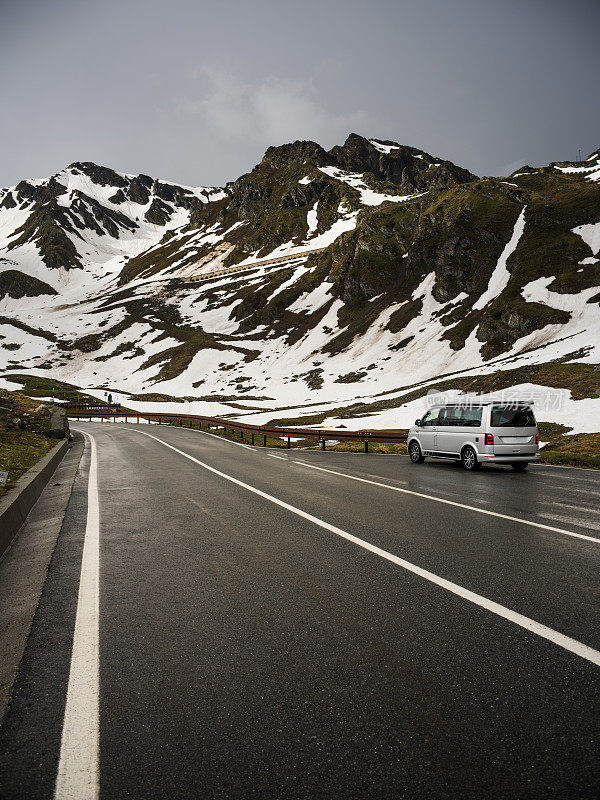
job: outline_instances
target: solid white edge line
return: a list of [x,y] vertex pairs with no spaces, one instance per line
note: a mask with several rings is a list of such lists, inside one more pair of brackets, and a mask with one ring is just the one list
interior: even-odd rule
[[427,494],[355,476],[310,464],[302,461],[289,459],[294,463],[312,469],[332,474],[338,476],[388,489],[398,492],[418,497],[494,517],[534,527],[600,544],[600,539],[592,536],[585,535],[526,519],[515,517],[497,512],[468,505]]
[[135,431],[154,440],[202,467],[208,471],[263,498],[320,527],[343,538],[420,577],[450,592],[555,644],[572,653],[600,666],[600,652],[578,641],[450,581],[436,575],[351,534],[234,477],[218,470],[160,439],[142,431]]
[[54,796],[55,800],[96,800],[99,795],[99,509],[97,475],[97,457],[96,442],[91,435],[85,434],[91,445],[91,450],[88,485],[88,508],[80,577],[77,609],[61,742],[60,756]]

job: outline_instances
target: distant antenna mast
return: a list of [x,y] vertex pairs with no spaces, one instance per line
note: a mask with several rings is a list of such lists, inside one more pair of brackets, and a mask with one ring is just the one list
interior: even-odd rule
[[581,164],[581,148],[579,148],[578,152],[579,156],[578,160]]

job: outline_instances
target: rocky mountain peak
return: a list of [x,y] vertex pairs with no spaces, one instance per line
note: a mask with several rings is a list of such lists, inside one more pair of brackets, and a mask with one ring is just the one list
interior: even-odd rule
[[342,146],[335,146],[330,150],[330,154],[341,168],[355,172],[371,172],[376,179],[393,183],[400,187],[405,194],[425,191],[431,188],[442,188],[456,184],[477,181],[477,176],[447,160],[436,158],[426,152],[410,146],[399,144],[390,140],[368,139],[352,132]]
[[405,195],[477,180],[477,176],[447,160],[436,158],[424,151],[389,140],[369,139],[356,133],[350,133],[343,145],[337,145],[327,151],[316,142],[303,140],[268,148],[260,165],[276,169],[284,169],[293,164],[301,164],[312,167],[335,167],[349,172],[362,174],[369,173],[377,180],[395,184]]
[[262,163],[269,165],[276,168],[281,168],[293,163],[300,163],[315,166],[326,166],[332,163],[331,156],[317,142],[306,140],[298,140],[292,143],[289,143],[278,146],[272,146],[267,149],[263,158]]
[[127,180],[124,176],[110,168],[99,165],[92,162],[74,162],[69,165],[68,170],[75,174],[84,174],[94,183],[101,186],[105,186],[109,185],[119,188],[125,188],[128,184]]

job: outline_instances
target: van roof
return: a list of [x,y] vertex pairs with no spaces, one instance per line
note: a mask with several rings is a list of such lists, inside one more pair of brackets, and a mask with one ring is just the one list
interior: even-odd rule
[[431,408],[462,407],[474,407],[491,405],[495,405],[504,407],[508,406],[509,407],[519,406],[528,407],[534,405],[533,401],[524,401],[522,400],[516,401],[504,400],[506,401],[494,400],[465,400],[461,402],[437,403],[432,405]]

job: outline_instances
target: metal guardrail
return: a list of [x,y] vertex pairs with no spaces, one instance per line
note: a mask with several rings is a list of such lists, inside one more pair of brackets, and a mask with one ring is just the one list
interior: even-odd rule
[[240,433],[242,440],[244,432],[250,434],[252,446],[256,435],[264,437],[262,446],[266,446],[267,436],[287,439],[287,448],[291,447],[291,438],[314,439],[322,444],[322,449],[325,449],[327,441],[351,441],[364,443],[366,453],[370,442],[389,443],[406,443],[407,434],[378,431],[353,431],[342,429],[305,428],[268,425],[254,425],[222,418],[188,414],[176,414],[161,412],[144,412],[108,409],[99,410],[97,406],[84,407],[80,404],[71,404],[65,408],[69,419],[97,419],[113,421],[123,418],[127,421],[131,419],[153,421],[157,423],[193,427],[195,422],[201,430],[204,423],[208,428],[214,427]]

